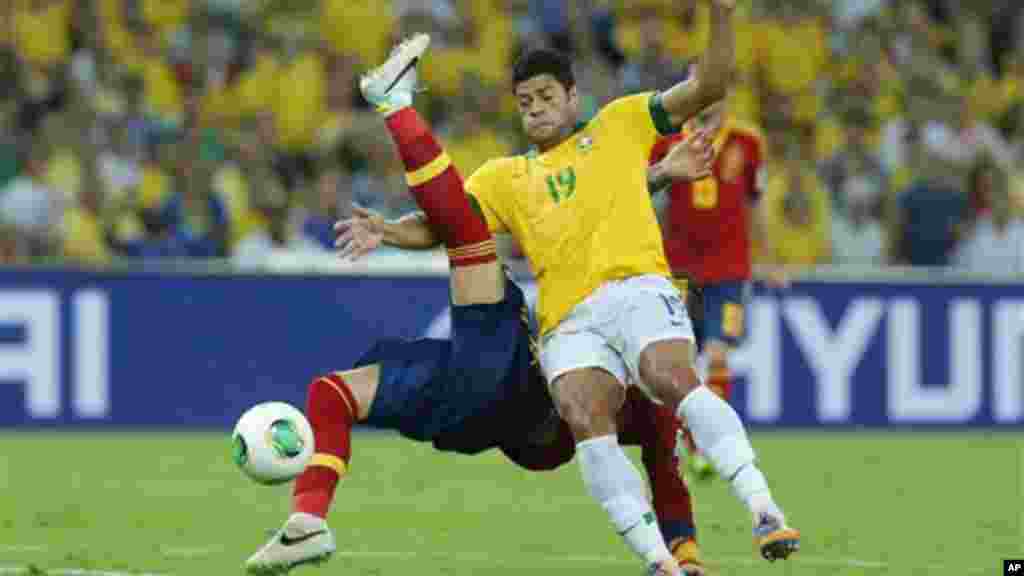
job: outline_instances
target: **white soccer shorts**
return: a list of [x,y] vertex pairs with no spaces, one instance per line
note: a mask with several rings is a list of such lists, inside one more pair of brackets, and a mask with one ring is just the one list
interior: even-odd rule
[[614,375],[624,386],[637,385],[650,397],[650,391],[639,378],[639,361],[641,353],[652,343],[673,339],[696,341],[683,296],[669,279],[654,275],[646,275],[606,283],[575,307],[561,323],[544,336],[541,345],[541,365],[548,382],[552,383],[559,376],[573,370],[587,368],[600,368]]

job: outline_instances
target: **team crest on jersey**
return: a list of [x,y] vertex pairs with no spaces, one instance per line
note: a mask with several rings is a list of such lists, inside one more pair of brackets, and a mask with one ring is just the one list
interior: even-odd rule
[[579,151],[583,153],[589,152],[593,146],[593,140],[590,136],[584,135],[579,138],[577,145]]

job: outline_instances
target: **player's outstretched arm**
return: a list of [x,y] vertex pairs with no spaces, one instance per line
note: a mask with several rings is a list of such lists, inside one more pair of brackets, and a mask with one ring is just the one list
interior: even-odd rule
[[430,249],[440,245],[440,240],[422,212],[416,212],[402,217],[396,220],[387,220],[375,212],[353,204],[351,218],[337,222],[334,227],[337,236],[335,246],[340,257],[344,259],[357,260],[384,244],[406,249]]
[[710,37],[708,47],[700,61],[695,76],[669,89],[662,94],[662,104],[673,126],[681,126],[692,117],[715,102],[725,97],[731,80],[735,63],[735,33],[732,21],[732,13],[735,7],[736,0],[711,0]]

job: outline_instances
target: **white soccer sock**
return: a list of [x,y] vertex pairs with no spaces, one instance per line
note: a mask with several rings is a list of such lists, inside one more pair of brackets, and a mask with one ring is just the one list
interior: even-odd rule
[[670,559],[672,556],[665,543],[655,516],[646,497],[646,486],[642,477],[619,445],[617,436],[611,435],[586,440],[577,444],[577,452],[584,483],[591,496],[598,501],[608,514],[616,530],[635,553],[642,557],[648,565]]
[[700,386],[684,398],[677,410],[677,416],[686,423],[698,447],[711,462],[720,476],[730,482],[733,492],[753,512],[763,511],[772,502],[768,484],[763,474],[756,466],[754,452],[738,414],[728,403],[704,386]]

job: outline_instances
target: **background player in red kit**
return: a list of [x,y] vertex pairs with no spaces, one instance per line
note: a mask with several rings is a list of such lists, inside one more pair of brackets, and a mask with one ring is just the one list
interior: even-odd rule
[[[703,296],[703,315],[693,322],[698,343],[702,343],[700,364],[707,368],[707,385],[726,400],[730,400],[732,383],[728,362],[729,351],[739,343],[744,333],[745,307],[751,274],[751,240],[763,230],[758,203],[764,180],[762,137],[755,128],[744,126],[728,115],[724,101],[710,107],[691,122],[684,134],[697,130],[714,135],[713,149],[715,156],[711,177],[694,182],[672,182],[662,176],[669,151],[686,136],[682,134],[659,141],[652,152],[652,165],[649,175],[652,189],[659,190],[668,185],[666,211],[662,218],[665,250],[670,266],[682,288]],[[712,466],[695,448],[687,436],[690,469],[699,477],[712,477]]]

